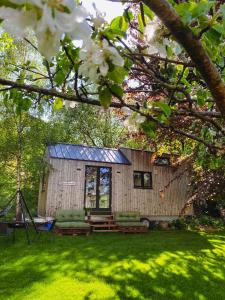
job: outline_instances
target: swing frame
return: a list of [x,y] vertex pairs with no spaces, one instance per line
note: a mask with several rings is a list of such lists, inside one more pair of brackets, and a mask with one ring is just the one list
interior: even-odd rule
[[[18,189],[15,194],[11,197],[5,209],[3,209],[0,213],[5,211],[12,201],[15,201],[19,206],[21,210],[22,214],[22,221],[15,220],[2,222],[8,225],[8,227],[13,229],[13,240],[15,243],[15,233],[16,229],[23,228],[25,228],[26,236],[26,237],[28,244],[31,244],[31,241],[28,228],[29,227],[29,223],[26,219],[26,215],[28,215],[32,225],[37,235],[38,233],[38,231],[36,225],[28,207],[23,194],[21,190],[19,189]],[[7,213],[2,216],[4,217],[8,212],[7,210]],[[1,217],[2,217],[1,213],[0,216]]]

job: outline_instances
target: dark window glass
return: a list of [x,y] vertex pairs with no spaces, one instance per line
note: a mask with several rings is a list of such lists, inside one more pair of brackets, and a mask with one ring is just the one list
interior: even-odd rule
[[151,173],[145,173],[143,174],[144,180],[144,187],[147,188],[151,188]]
[[157,165],[166,166],[170,165],[170,161],[169,157],[157,157],[155,160],[155,164]]
[[85,190],[85,202],[86,208],[90,208],[94,210],[99,209],[109,209],[110,207],[111,184],[111,168],[106,167],[90,166],[86,166],[86,172],[85,183],[86,181]]
[[142,174],[139,172],[134,172],[134,187],[140,187],[141,189],[142,185]]
[[134,171],[134,188],[148,189],[152,189],[152,173],[148,172],[138,171]]
[[46,190],[47,180],[45,172],[42,177],[42,192],[45,192]]

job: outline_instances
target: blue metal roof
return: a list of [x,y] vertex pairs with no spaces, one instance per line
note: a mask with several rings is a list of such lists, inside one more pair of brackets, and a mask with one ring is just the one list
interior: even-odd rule
[[119,150],[107,148],[94,147],[90,146],[86,146],[70,144],[57,144],[53,145],[49,145],[48,148],[49,157],[54,158],[72,160],[88,161],[97,162],[101,162],[113,164],[131,164],[130,162],[124,154]]

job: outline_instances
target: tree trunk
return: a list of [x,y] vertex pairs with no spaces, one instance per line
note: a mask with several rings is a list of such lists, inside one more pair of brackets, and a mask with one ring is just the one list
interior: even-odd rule
[[142,0],[161,20],[171,33],[184,48],[189,55],[193,62],[205,81],[216,103],[218,108],[225,119],[225,85],[221,78],[220,74],[211,60],[209,56],[203,47],[200,40],[195,36],[189,27],[183,24],[179,16],[176,12],[168,2],[167,0]]
[[20,166],[21,162],[20,157],[17,156],[16,162],[17,164],[17,175],[16,188],[17,192],[16,196],[16,220],[18,221],[22,221],[22,212],[20,204],[20,193],[18,193],[19,190],[20,192],[21,186],[21,177]]
[[20,204],[20,195],[19,191],[21,190],[21,165],[22,147],[22,129],[21,118],[21,114],[19,117],[19,121],[17,125],[18,142],[17,146],[16,165],[16,177],[17,175],[16,182],[16,187],[17,191],[16,200],[16,220],[18,221],[22,221],[22,212]]

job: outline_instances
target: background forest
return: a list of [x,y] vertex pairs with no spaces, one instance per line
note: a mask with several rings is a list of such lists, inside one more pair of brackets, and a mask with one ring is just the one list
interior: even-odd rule
[[[0,206],[4,205],[9,195],[15,191],[17,184],[17,173],[21,172],[22,186],[25,196],[35,212],[37,203],[39,184],[45,164],[43,158],[47,144],[59,142],[117,148],[121,146],[153,151],[159,154],[166,153],[178,154],[181,158],[177,164],[188,163],[191,178],[190,187],[190,198],[187,205],[193,202],[205,206],[206,201],[213,200],[212,210],[225,208],[225,178],[224,135],[223,122],[219,113],[215,112],[215,105],[209,95],[202,80],[193,68],[193,64],[160,58],[161,63],[156,56],[150,54],[141,60],[136,52],[133,57],[126,54],[136,66],[131,69],[129,75],[129,84],[125,83],[123,92],[116,84],[121,84],[128,73],[117,68],[113,71],[110,79],[116,82],[110,89],[110,99],[115,95],[119,100],[121,93],[126,94],[126,99],[131,108],[138,112],[141,104],[142,108],[139,120],[144,117],[146,121],[140,121],[139,130],[131,130],[138,121],[137,114],[128,121],[126,111],[119,108],[103,108],[108,106],[105,96],[109,96],[107,88],[100,90],[100,100],[102,107],[81,103],[73,102],[40,93],[30,92],[3,86],[1,90],[0,103]],[[28,82],[38,88],[50,88],[71,93],[71,57],[78,58],[77,49],[73,49],[72,44],[65,40],[65,45],[54,61],[50,62],[42,57],[37,50],[35,37],[31,34],[24,40],[12,38],[9,34],[2,31],[0,37],[0,77],[9,79],[21,83]],[[146,17],[153,19],[152,14],[144,5],[144,19],[139,10],[139,6],[134,5],[131,10],[136,18],[131,21],[126,14],[113,20],[110,28],[118,31],[121,21],[126,32],[129,23],[129,39],[138,47],[131,50],[138,51],[146,46],[140,39],[140,30],[152,30],[146,27]],[[224,64],[213,43],[218,46],[222,36],[213,35],[208,29],[200,32],[206,47],[212,53],[223,76],[224,70]],[[84,87],[82,82],[76,93],[84,96],[91,95],[94,100],[98,86],[88,84]],[[158,27],[157,34],[158,41],[146,40],[156,47],[161,55],[160,38],[168,37],[164,27]],[[192,8],[192,18],[202,18],[207,8],[211,14],[210,8],[205,6],[197,11]],[[167,57],[173,57],[172,53],[176,47],[172,44],[165,47]],[[174,86],[182,85],[182,90],[171,90],[171,85],[163,82],[171,80]],[[147,121],[145,111],[146,107],[156,115]],[[149,63],[152,69],[150,76],[146,70],[145,65]],[[185,61],[186,57],[182,52],[178,57]],[[193,93],[195,97],[191,101],[188,93]],[[164,95],[169,103],[160,101]],[[181,4],[179,7],[184,14],[185,8]],[[189,100],[179,100],[181,96]],[[21,170],[17,169],[21,161]],[[138,81],[140,85],[131,84]],[[128,58],[124,67],[129,64]],[[208,206],[204,210],[208,214]],[[199,21],[199,26],[205,25]],[[127,45],[123,44],[126,50]],[[195,113],[193,107],[197,109]]]

